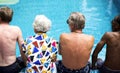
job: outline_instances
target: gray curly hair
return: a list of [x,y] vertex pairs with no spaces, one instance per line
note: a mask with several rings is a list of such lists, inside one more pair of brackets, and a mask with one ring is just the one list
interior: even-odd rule
[[33,26],[35,30],[45,32],[49,31],[51,27],[51,20],[49,19],[44,15],[37,15],[35,18],[34,23],[33,21]]

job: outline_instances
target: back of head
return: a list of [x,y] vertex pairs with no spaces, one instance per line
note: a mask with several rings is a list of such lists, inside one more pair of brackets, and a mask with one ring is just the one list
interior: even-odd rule
[[2,22],[6,22],[9,23],[12,19],[13,14],[13,10],[6,6],[4,7],[0,7],[0,17]]
[[39,32],[48,32],[46,31],[50,30],[51,24],[50,18],[49,20],[46,16],[42,15],[37,15],[35,18],[34,23],[33,21],[33,26],[36,31]]
[[71,24],[75,26],[73,27],[76,29],[83,29],[85,25],[85,19],[84,15],[78,12],[72,12],[68,20],[67,19],[67,23],[71,25]]
[[112,31],[120,31],[120,15],[117,16],[113,19],[111,23],[112,23]]

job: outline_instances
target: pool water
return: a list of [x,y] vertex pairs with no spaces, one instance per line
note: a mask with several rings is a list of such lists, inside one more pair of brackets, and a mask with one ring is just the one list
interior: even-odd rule
[[[22,31],[24,39],[29,36],[32,35],[34,35],[34,33],[33,29],[32,24],[36,15],[38,14],[42,14],[46,15],[50,20],[51,18],[52,23],[52,27],[50,31],[49,30],[48,35],[53,37],[59,41],[59,38],[60,34],[64,32],[69,33],[69,28],[66,22],[66,21],[69,16],[71,12],[75,12],[76,11],[80,12],[84,14],[86,18],[86,25],[84,30],[82,31],[86,34],[89,34],[94,36],[95,38],[94,46],[92,51],[92,53],[96,45],[100,40],[103,34],[108,31],[111,31],[111,20],[112,20],[114,16],[118,15],[119,12],[117,10],[114,4],[113,5],[113,0],[68,0],[70,1],[66,0],[63,1],[59,0],[31,0],[33,1],[27,0],[21,0],[18,3],[13,5],[9,5],[14,11],[14,15],[13,19],[11,23],[12,25],[16,25],[20,27]],[[100,58],[104,59],[105,53],[105,46],[102,51],[99,55]],[[20,52],[19,54],[18,44],[17,46],[17,56],[19,56]],[[61,59],[61,56],[59,56],[58,59]]]

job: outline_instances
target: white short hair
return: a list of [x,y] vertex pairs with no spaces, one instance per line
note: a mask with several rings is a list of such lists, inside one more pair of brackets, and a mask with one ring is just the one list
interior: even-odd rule
[[34,22],[33,23],[34,30],[35,29],[38,31],[46,32],[50,30],[51,24],[51,20],[49,19],[44,15],[37,15],[35,18]]

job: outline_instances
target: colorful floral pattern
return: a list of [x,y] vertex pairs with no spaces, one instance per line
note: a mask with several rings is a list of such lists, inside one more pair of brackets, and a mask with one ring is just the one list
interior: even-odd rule
[[52,40],[54,39],[49,37],[44,33],[38,35],[37,33],[35,36],[30,37],[26,39],[24,44],[22,45],[23,49],[24,52],[27,57],[27,70],[26,68],[27,73],[56,73],[55,70],[56,72],[55,68],[56,69],[55,63],[51,61],[52,57],[57,55],[58,49],[58,42],[57,44],[56,40]]

